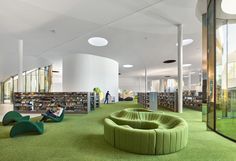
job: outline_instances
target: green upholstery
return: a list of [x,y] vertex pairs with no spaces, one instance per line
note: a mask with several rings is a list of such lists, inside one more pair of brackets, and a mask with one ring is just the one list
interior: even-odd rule
[[29,120],[30,118],[30,116],[22,116],[19,112],[15,111],[11,111],[7,112],[4,116],[2,121],[2,125],[8,125],[12,123],[18,122],[24,120]]
[[60,117],[54,117],[44,114],[41,115],[44,117],[48,120],[49,119],[53,122],[61,122],[64,118],[64,111],[65,111],[63,108],[62,115],[61,113]]
[[178,151],[186,147],[188,138],[188,126],[185,120],[181,118],[176,116],[168,115],[161,113],[131,109],[124,109],[124,110],[113,113],[107,118],[105,119],[104,128],[104,134],[105,140],[116,148],[130,152],[141,154],[156,154],[156,155],[173,153]]
[[156,135],[155,131],[153,130],[145,130],[129,128],[123,126],[119,126],[119,128],[115,128],[115,146],[116,148],[130,152],[141,154],[155,154]]
[[33,122],[25,120],[18,122],[15,124],[14,125],[11,129],[10,133],[10,137],[14,137],[19,135],[31,133],[38,134],[42,134],[44,131],[44,124],[41,122]]

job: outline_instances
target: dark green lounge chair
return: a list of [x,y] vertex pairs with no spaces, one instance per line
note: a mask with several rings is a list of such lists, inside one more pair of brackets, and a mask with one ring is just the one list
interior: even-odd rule
[[46,114],[42,114],[42,116],[46,119],[44,120],[48,120],[48,119],[52,121],[53,122],[61,122],[64,118],[64,110],[65,112],[64,108],[60,116],[61,117],[53,117]]
[[30,118],[30,116],[22,116],[19,112],[15,111],[11,111],[7,112],[4,116],[2,121],[2,125],[8,125],[12,123],[18,122],[24,120],[29,120]]
[[19,135],[32,133],[33,134],[43,134],[44,130],[44,124],[41,122],[33,122],[25,120],[18,122],[15,124],[13,126],[10,132],[10,137],[14,137]]

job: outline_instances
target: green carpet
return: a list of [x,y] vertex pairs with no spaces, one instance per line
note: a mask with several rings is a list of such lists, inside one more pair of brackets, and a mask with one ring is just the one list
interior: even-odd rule
[[135,107],[138,105],[131,103],[124,102],[122,103],[104,105],[100,108],[86,115],[65,115],[64,121],[60,123],[45,123],[45,133],[42,135],[28,136],[24,136],[13,138],[9,138],[9,133],[11,126],[4,127],[0,126],[0,161],[116,161],[123,161],[127,160],[132,161],[187,161],[232,161],[236,160],[236,144],[210,131],[206,131],[205,123],[201,123],[201,113],[187,109],[184,110],[184,113],[180,114],[173,113],[186,119],[189,125],[189,141],[187,147],[179,152],[167,155],[156,156],[140,155],[125,152],[114,148],[105,142],[103,136],[103,119],[113,112],[130,107]]

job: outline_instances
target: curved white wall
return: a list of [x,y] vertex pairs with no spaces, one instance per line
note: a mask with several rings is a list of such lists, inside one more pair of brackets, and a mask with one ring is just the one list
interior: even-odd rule
[[118,62],[108,58],[93,55],[85,54],[72,54],[74,55],[65,56],[63,59],[63,91],[68,92],[84,91],[88,92],[89,91],[93,91],[94,86],[95,87],[99,87],[104,93],[108,90],[109,90],[111,95],[115,97],[116,101],[118,101]]

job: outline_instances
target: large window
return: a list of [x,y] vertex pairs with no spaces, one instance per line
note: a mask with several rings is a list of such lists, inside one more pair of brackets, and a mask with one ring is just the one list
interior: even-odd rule
[[4,89],[3,95],[4,101],[4,103],[11,103],[12,99],[13,85],[13,78],[12,77],[10,78],[4,82],[3,86],[4,86],[3,90]]
[[[52,68],[51,66],[47,66],[42,68],[30,70],[30,71],[23,72],[23,91],[21,92],[50,92],[51,88],[52,78]],[[3,83],[3,89],[4,90],[0,91],[0,96],[3,95],[3,102],[6,103],[11,103],[12,101],[12,93],[18,91],[18,75],[11,77],[5,81]],[[0,101],[1,103],[1,98]]]

